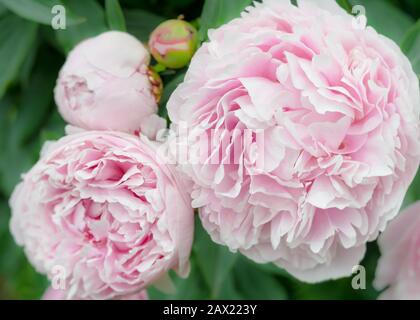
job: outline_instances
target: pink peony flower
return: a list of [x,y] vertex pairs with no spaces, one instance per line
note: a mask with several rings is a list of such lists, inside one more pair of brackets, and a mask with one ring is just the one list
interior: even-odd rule
[[241,17],[209,33],[210,41],[202,46],[194,57],[184,82],[175,91],[167,106],[180,144],[188,145],[188,160],[179,166],[194,181],[193,206],[200,209],[202,223],[214,241],[261,263],[273,262],[303,281],[314,282],[350,275],[353,267],[363,258],[366,242],[374,240],[398,212],[406,191],[418,168],[420,159],[419,82],[408,61],[396,44],[370,27],[362,29],[333,0],[299,1],[298,7],[285,0],[266,0],[247,9]]
[[[42,300],[65,300],[66,298],[66,292],[62,290],[56,289],[51,288],[53,287],[49,287],[45,292],[43,296],[42,295]],[[146,290],[141,291],[141,292],[125,296],[122,296],[118,297],[118,300],[148,300],[148,295]]]
[[379,290],[389,287],[380,297],[382,299],[403,299],[401,300],[411,299],[420,300],[420,202],[417,202],[402,212],[395,220],[391,222],[386,232],[379,237],[379,244],[382,255],[379,261],[378,267],[376,272],[375,287]]
[[23,178],[23,182],[16,187],[10,201],[12,211],[11,230],[18,244],[24,247],[27,257],[39,272],[46,274],[53,281],[64,281],[67,299],[115,299],[141,291],[147,286],[163,279],[169,269],[176,269],[181,276],[186,276],[189,268],[188,260],[193,237],[194,216],[189,197],[177,175],[158,158],[156,145],[143,137],[139,138],[123,133],[91,131],[72,134],[44,147],[40,160]]
[[91,130],[115,130],[128,132],[138,130],[143,122],[147,122],[148,118],[157,112],[157,99],[159,95],[151,81],[151,75],[148,67],[150,60],[150,55],[142,44],[134,37],[126,33],[112,31],[84,41],[75,47],[69,55],[65,64],[60,72],[55,91],[55,100],[61,114],[66,121],[72,125]]
[[178,18],[177,20],[168,20],[159,25],[152,33],[149,40],[149,49],[154,58],[161,64],[167,67],[177,69],[185,67],[190,61],[197,48],[198,38],[196,29],[189,23]]

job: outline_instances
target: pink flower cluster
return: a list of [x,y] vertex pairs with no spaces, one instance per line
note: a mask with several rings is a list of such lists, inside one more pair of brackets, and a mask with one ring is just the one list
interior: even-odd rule
[[[38,271],[48,276],[53,285],[45,294],[44,299],[146,299],[145,289],[166,277],[169,270],[174,269],[184,278],[189,272],[189,256],[193,238],[194,216],[190,198],[178,174],[159,157],[159,143],[150,141],[147,137],[154,139],[159,130],[166,127],[166,121],[157,116],[157,104],[160,92],[159,78],[149,69],[150,55],[144,46],[133,36],[120,32],[108,32],[82,42],[69,55],[60,73],[55,90],[56,103],[63,117],[70,125],[67,129],[68,135],[55,142],[48,142],[44,147],[39,161],[23,178],[9,201],[12,210],[11,229],[17,243],[23,246],[29,260]],[[53,287],[57,281],[61,284],[59,289]]]

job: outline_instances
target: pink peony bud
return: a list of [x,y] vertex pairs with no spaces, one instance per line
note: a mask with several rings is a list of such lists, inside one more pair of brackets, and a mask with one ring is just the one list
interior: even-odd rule
[[75,47],[69,55],[65,64],[60,72],[55,91],[55,100],[61,114],[68,123],[85,129],[96,130],[103,130],[134,131],[139,129],[144,119],[157,112],[157,104],[154,86],[150,81],[148,67],[150,60],[150,55],[144,46],[134,37],[126,33],[112,31],[84,41]]
[[197,31],[192,25],[182,20],[168,20],[157,27],[151,35],[149,42],[150,51],[154,58],[161,64],[167,67],[174,69],[182,68],[188,64],[192,57],[197,47]]

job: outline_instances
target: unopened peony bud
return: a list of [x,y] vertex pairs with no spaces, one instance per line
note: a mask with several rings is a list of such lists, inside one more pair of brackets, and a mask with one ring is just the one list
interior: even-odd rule
[[154,58],[161,64],[169,68],[178,69],[187,65],[191,59],[197,48],[197,30],[190,24],[182,20],[168,20],[157,27],[151,35],[149,42],[150,51]]
[[127,33],[112,31],[84,41],[75,47],[69,55],[65,64],[61,70],[55,90],[55,100],[61,114],[66,121],[72,125],[89,130],[113,130],[131,132],[138,130],[146,119],[157,112],[157,102],[154,84],[149,81],[149,69],[150,55],[141,42]]

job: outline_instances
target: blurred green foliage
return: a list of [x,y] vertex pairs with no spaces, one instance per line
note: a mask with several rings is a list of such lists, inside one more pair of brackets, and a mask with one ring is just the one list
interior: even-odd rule
[[[151,31],[163,20],[182,16],[200,26],[201,39],[206,40],[207,29],[219,26],[238,15],[252,0],[82,0],[0,0],[0,207],[0,299],[38,299],[48,284],[47,280],[36,272],[27,261],[23,252],[14,242],[9,232],[9,216],[8,200],[22,172],[27,171],[37,160],[42,144],[47,140],[57,139],[63,135],[65,124],[57,112],[53,100],[53,89],[58,72],[65,59],[66,54],[81,40],[110,29],[126,30],[146,42]],[[191,273],[188,279],[181,279],[172,274],[177,289],[175,294],[164,294],[153,288],[149,290],[151,298],[161,299],[375,299],[378,294],[371,286],[379,253],[375,243],[369,244],[367,255],[362,263],[367,269],[367,290],[352,290],[350,278],[313,285],[299,282],[280,269],[272,265],[259,265],[212,242],[197,222],[194,246],[191,258]],[[367,10],[368,22],[380,32],[395,40],[411,60],[416,71],[420,75],[420,0],[339,0],[340,5],[349,10],[351,5],[362,4]],[[165,90],[159,112],[163,117],[167,114],[165,105],[171,93],[183,79],[186,69],[175,72],[163,72]],[[66,30],[54,30],[50,27],[51,5],[60,3],[66,6],[68,26]],[[404,206],[420,198],[420,176],[418,176],[408,192]]]

